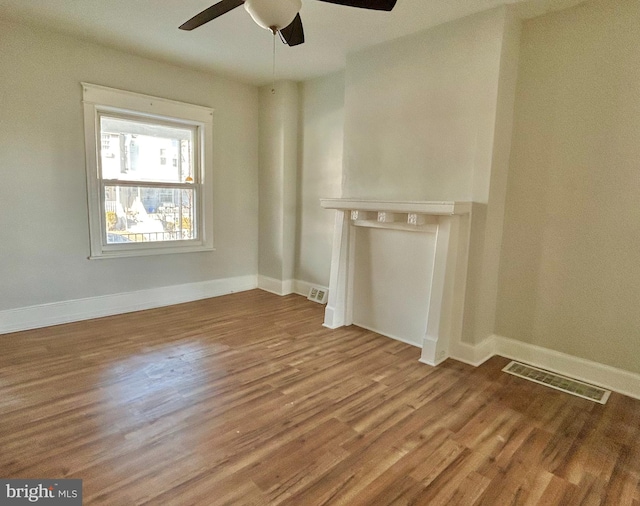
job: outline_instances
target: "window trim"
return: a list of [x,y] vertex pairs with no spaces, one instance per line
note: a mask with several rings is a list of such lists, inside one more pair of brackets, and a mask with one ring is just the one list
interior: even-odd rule
[[[97,259],[206,251],[213,251],[213,141],[212,137],[213,119],[213,109],[196,105],[135,93],[82,82],[83,99],[86,163],[90,242],[90,259]],[[189,183],[199,197],[197,201],[199,219],[196,224],[198,228],[198,239],[127,244],[120,243],[106,244],[106,226],[103,217],[104,201],[103,186],[112,180],[102,180],[100,165],[99,152],[102,140],[100,136],[100,117],[102,113],[127,116],[195,127],[194,155],[200,158],[198,177],[193,183]],[[164,185],[162,183],[148,182],[150,186]]]

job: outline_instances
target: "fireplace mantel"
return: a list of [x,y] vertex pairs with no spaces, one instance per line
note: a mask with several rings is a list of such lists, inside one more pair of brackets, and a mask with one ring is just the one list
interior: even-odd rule
[[353,323],[353,306],[354,268],[357,256],[354,227],[367,227],[435,234],[432,271],[428,306],[418,317],[426,319],[426,332],[423,339],[421,361],[434,366],[448,358],[450,341],[460,341],[466,279],[469,230],[469,220],[473,203],[460,201],[397,201],[343,198],[321,199],[322,208],[336,210],[328,303],[325,312],[325,327],[336,328]]
[[328,198],[324,199],[320,199],[321,205],[325,209],[365,211],[402,213],[415,213],[427,215],[454,215],[467,214],[471,212],[471,202],[449,201],[400,201],[378,200],[339,198]]

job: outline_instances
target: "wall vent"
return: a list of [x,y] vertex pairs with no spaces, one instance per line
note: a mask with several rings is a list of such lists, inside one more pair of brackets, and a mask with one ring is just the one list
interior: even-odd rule
[[310,289],[308,297],[309,300],[323,304],[327,303],[328,291],[326,288],[313,286]]
[[595,386],[570,378],[525,364],[513,361],[501,370],[505,372],[528,380],[537,383],[586,399],[603,404],[607,402],[611,392]]

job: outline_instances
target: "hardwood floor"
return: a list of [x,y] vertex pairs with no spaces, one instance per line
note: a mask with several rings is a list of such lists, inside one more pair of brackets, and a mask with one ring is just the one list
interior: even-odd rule
[[418,363],[419,349],[355,327],[331,330],[322,327],[323,307],[298,296],[279,297],[256,290],[182,305],[0,336],[0,476],[7,478],[83,478],[84,504],[232,505],[381,505],[396,504],[461,505],[640,505],[640,402],[614,393],[605,407],[500,372],[508,360],[496,357],[477,369],[451,360],[436,368]]

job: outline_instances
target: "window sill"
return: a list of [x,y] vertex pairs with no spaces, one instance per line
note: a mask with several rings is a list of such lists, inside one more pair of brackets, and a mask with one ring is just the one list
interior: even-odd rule
[[183,246],[169,247],[147,248],[125,249],[110,250],[95,254],[90,255],[87,259],[94,260],[98,260],[133,257],[170,254],[196,253],[199,252],[212,252],[216,250],[213,247],[204,245],[198,245],[196,246]]

